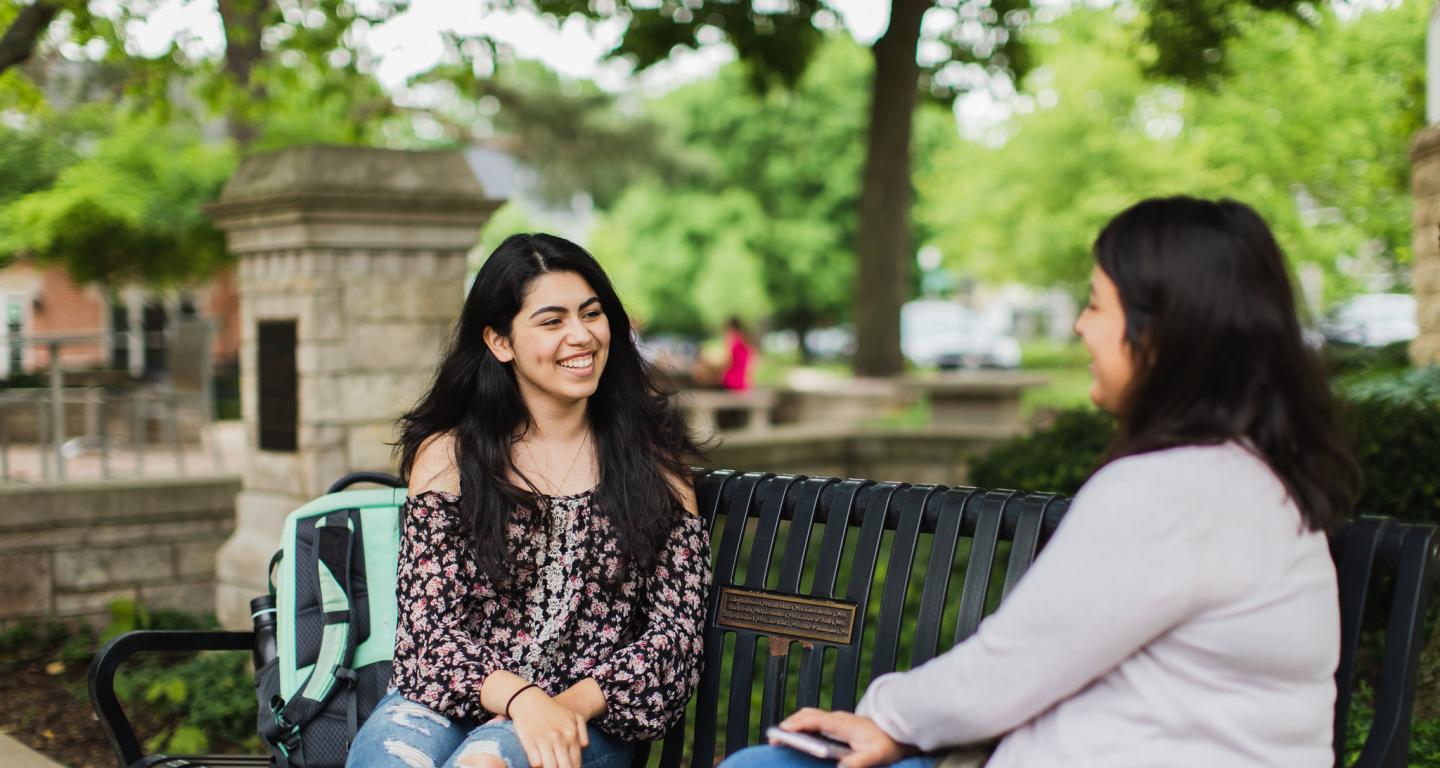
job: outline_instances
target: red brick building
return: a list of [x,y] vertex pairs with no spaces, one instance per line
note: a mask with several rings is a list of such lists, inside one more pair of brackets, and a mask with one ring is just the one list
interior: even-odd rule
[[50,367],[47,346],[19,341],[31,337],[96,337],[64,343],[59,356],[65,369],[119,368],[141,377],[163,360],[164,331],[173,317],[196,316],[210,318],[217,328],[212,352],[218,366],[234,362],[238,354],[239,336],[238,282],[232,270],[222,273],[208,283],[193,288],[162,292],[131,286],[112,288],[74,283],[62,266],[42,266],[23,259],[0,271],[0,381],[13,375],[40,371]]

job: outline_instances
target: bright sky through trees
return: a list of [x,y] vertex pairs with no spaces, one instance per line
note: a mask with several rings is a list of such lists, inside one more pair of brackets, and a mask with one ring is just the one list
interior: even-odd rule
[[[625,91],[637,83],[631,68],[625,62],[601,60],[619,40],[624,25],[609,22],[589,23],[575,17],[558,26],[529,12],[484,12],[475,4],[458,3],[453,0],[412,0],[409,9],[369,31],[364,44],[381,59],[376,76],[389,92],[401,96],[408,78],[433,67],[439,60],[442,33],[474,34],[483,30],[512,47],[517,58],[538,60],[562,76],[592,80],[607,91]],[[192,56],[219,56],[224,47],[220,19],[214,3],[203,0],[162,0],[144,23],[138,23],[131,31],[143,54],[158,55],[174,39]],[[637,84],[645,91],[663,90],[711,74],[734,57],[733,49],[719,40],[702,51],[679,51],[671,60],[640,75]],[[888,0],[835,0],[832,5],[842,10],[846,26],[855,40],[868,45],[883,33],[888,13]],[[95,4],[102,10],[116,0]]]

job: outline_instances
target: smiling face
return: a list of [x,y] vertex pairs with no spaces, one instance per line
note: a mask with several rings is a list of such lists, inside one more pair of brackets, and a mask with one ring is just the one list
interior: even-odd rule
[[1091,365],[1092,381],[1089,396],[1096,405],[1110,413],[1117,413],[1122,406],[1126,392],[1135,374],[1135,369],[1131,347],[1126,338],[1126,319],[1117,288],[1109,276],[1097,266],[1092,272],[1090,298],[1075,325],[1075,330],[1079,335],[1092,359]]
[[590,397],[596,390],[607,359],[610,342],[610,326],[597,294],[585,279],[573,272],[543,273],[531,282],[520,310],[513,319],[509,336],[503,336],[492,328],[485,328],[485,340],[492,353],[503,363],[511,364],[522,396],[532,411],[543,402],[565,407]]

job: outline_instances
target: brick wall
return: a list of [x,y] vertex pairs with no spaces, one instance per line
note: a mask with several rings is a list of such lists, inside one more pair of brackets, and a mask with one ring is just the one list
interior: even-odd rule
[[[77,285],[62,267],[53,265],[39,268],[42,290],[32,311],[30,332],[35,335],[92,335],[104,333],[108,327],[106,316],[106,300],[98,287]],[[90,343],[68,343],[62,346],[60,353],[62,364],[66,367],[92,367],[105,365],[109,360],[103,342]],[[49,367],[49,351],[45,346],[34,348],[33,364],[37,367]]]
[[100,626],[106,621],[112,600],[133,600],[152,608],[178,609],[196,613],[213,613],[215,589],[215,552],[234,528],[234,499],[240,487],[238,476],[204,478],[131,480],[44,486],[0,487],[0,604],[0,622],[29,617],[79,618]]
[[[77,285],[61,266],[40,267],[29,261],[23,260],[0,271],[0,294],[10,290],[16,293],[33,294],[35,300],[28,307],[26,335],[97,335],[110,333],[109,304],[101,287]],[[212,349],[215,362],[220,365],[236,362],[240,341],[238,280],[232,268],[221,272],[210,282],[196,288],[194,292],[201,315],[212,319],[217,330]],[[66,343],[60,351],[65,367],[78,368],[109,366],[109,351],[105,343]],[[48,367],[49,352],[45,347],[39,346],[27,353],[26,366],[33,371]]]
[[234,267],[221,271],[206,287],[200,309],[202,315],[213,319],[215,323],[215,337],[212,347],[213,358],[218,365],[237,362],[240,345],[240,313],[238,277]]

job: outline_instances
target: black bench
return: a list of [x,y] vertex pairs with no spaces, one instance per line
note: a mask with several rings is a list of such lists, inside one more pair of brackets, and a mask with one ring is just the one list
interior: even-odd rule
[[[636,764],[712,766],[718,756],[757,742],[762,731],[799,705],[851,709],[868,680],[884,672],[919,665],[970,634],[1020,578],[1059,523],[1070,501],[1054,495],[855,480],[819,479],[717,470],[696,476],[701,511],[711,526],[716,578],[707,629],[705,666],[701,684],[684,721]],[[1368,609],[1388,606],[1383,656],[1375,688],[1373,725],[1355,766],[1406,766],[1417,664],[1431,589],[1440,571],[1440,540],[1434,527],[1364,517],[1331,538],[1342,590],[1342,658],[1337,674],[1335,737],[1338,764],[1350,713],[1362,619]],[[114,694],[113,679],[120,662],[137,651],[222,649],[249,650],[250,632],[150,632],[122,634],[97,653],[89,672],[91,700],[123,766],[265,765],[265,758],[246,756],[144,756]]]

